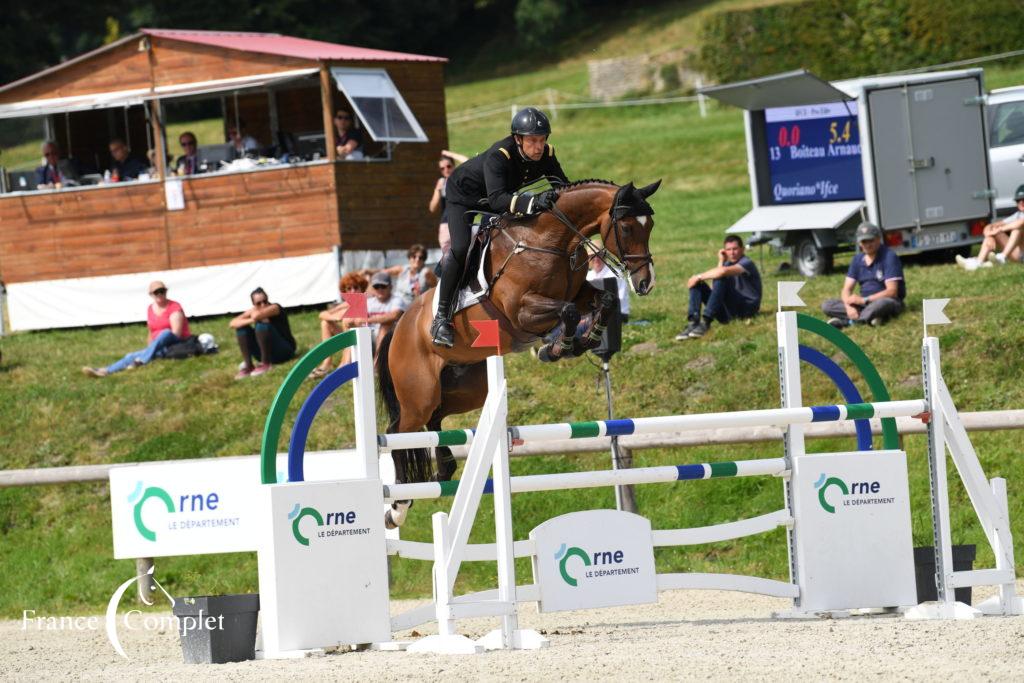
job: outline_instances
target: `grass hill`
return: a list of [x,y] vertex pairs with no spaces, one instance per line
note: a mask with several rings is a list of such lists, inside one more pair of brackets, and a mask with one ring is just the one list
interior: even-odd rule
[[[687,276],[708,266],[727,226],[750,208],[741,113],[714,105],[703,119],[692,104],[562,112],[555,121],[554,143],[568,175],[647,183],[663,177],[663,189],[651,200],[657,212],[653,246],[658,268],[658,287],[650,297],[634,299],[634,319],[647,322],[625,328],[625,351],[612,361],[617,415],[636,416],[778,406],[774,321],[776,269],[783,257],[752,250],[765,281],[764,313],[748,323],[717,326],[703,342],[677,343],[671,340],[684,321]],[[144,326],[136,325],[12,335],[2,340],[3,363],[0,367],[0,453],[4,469],[257,453],[266,411],[286,368],[242,383],[231,380],[237,363],[225,316],[198,321],[192,329],[217,334],[221,354],[182,362],[161,362],[99,381],[80,375],[79,365],[107,363],[144,341]],[[1024,269],[1005,267],[968,274],[953,266],[907,263],[908,313],[890,325],[849,331],[871,356],[896,400],[920,396],[920,307],[922,298],[955,296],[948,310],[954,324],[941,329],[945,376],[961,411],[1024,407],[1021,287]],[[100,610],[116,585],[135,572],[130,561],[112,561],[108,490],[106,484],[0,489],[0,617],[18,617],[24,608],[59,614]],[[639,487],[639,506],[661,528],[697,526],[745,518],[777,509],[783,501],[779,481],[754,478]],[[585,359],[544,367],[525,354],[507,359],[512,424],[599,418],[604,410],[595,367]],[[786,574],[785,541],[778,532],[738,541],[656,553],[659,569],[748,572],[784,579]],[[256,563],[252,553],[157,560],[162,585],[179,595],[256,591]],[[581,61],[512,77],[498,77],[452,86],[447,93],[450,112],[516,98],[542,87],[584,88]],[[1008,476],[1018,558],[1024,558],[1024,502],[1019,432],[993,432],[973,436],[989,476]],[[541,521],[561,512],[614,505],[610,489],[521,495],[513,501],[517,539]],[[781,443],[636,452],[636,466],[779,456]],[[910,458],[915,542],[930,543],[925,437],[912,435],[903,441]],[[309,449],[342,448],[352,442],[351,398],[340,391],[311,430]],[[451,145],[459,152],[474,154],[506,130],[507,114],[451,126]],[[607,455],[514,459],[513,475],[606,468]],[[992,562],[961,486],[952,484],[955,542],[979,543],[979,565]],[[430,593],[429,565],[401,560],[394,562],[395,595],[411,596]],[[837,294],[849,255],[838,255],[836,274],[811,281],[803,291],[811,314],[823,298]],[[316,312],[299,310],[292,318],[294,332],[304,350],[317,343]],[[418,502],[406,528],[407,538],[428,540],[430,514],[440,505]],[[824,379],[807,373],[804,399],[808,404],[836,402],[837,393]],[[494,581],[490,566],[466,566],[459,589]],[[1024,70],[991,69],[989,87],[1022,83]],[[473,540],[491,540],[490,515],[483,505]],[[809,442],[813,451],[853,449],[852,440]],[[476,416],[464,416],[445,426],[472,426]],[[522,581],[530,575],[524,562],[517,567]]]

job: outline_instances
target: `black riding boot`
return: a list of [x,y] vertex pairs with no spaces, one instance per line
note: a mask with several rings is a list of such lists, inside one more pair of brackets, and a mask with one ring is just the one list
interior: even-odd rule
[[438,306],[437,313],[431,325],[430,331],[433,344],[450,348],[454,346],[454,331],[450,321],[454,311],[454,299],[456,295],[461,274],[458,262],[449,253],[445,258],[440,281],[437,287]]

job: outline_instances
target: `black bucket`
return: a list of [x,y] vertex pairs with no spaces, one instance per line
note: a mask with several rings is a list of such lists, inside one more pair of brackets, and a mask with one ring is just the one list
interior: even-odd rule
[[[935,579],[936,568],[934,547],[914,547],[914,559],[916,575],[917,597],[918,603],[936,601],[938,597]],[[976,554],[976,545],[971,545],[952,545],[953,568],[955,572],[972,570]],[[955,588],[955,601],[971,605],[972,593],[972,587]]]
[[176,598],[173,612],[178,618],[179,634],[185,663],[199,664],[236,662],[254,659],[259,598],[259,594],[237,594],[231,595],[188,597]]

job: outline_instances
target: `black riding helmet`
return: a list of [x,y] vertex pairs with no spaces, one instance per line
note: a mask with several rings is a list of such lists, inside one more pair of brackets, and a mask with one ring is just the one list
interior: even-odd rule
[[551,126],[548,118],[543,112],[536,108],[532,107],[527,107],[516,113],[511,122],[511,133],[514,135],[526,136],[527,135],[538,135],[549,136],[551,133]]
[[1021,185],[1016,189],[1014,197],[1015,201],[1024,200],[1024,185]]

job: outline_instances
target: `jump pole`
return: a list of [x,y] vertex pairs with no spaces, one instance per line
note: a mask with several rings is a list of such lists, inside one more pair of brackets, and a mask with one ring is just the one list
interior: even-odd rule
[[[638,468],[626,470],[605,470],[556,474],[516,476],[510,478],[510,494],[533,492],[659,483],[753,476],[781,476],[788,472],[783,458],[766,459]],[[460,482],[456,480],[447,482],[430,482],[384,485],[384,497],[386,501],[434,499],[456,495]],[[492,480],[487,480],[482,493],[486,495],[495,492]]]
[[[652,434],[732,427],[789,427],[811,423],[861,419],[912,416],[927,411],[927,402],[922,399],[839,405],[799,407],[685,415],[675,415],[568,423],[517,426],[509,428],[510,437],[517,442],[528,443],[596,437]],[[469,445],[473,443],[474,430],[446,430],[444,431],[379,434],[377,438],[380,450],[390,450],[447,446]]]

